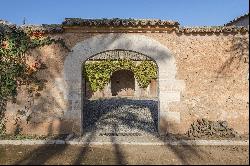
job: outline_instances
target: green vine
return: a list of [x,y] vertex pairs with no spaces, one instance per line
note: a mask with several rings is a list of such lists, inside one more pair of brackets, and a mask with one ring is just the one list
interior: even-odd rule
[[90,86],[92,91],[95,92],[98,90],[102,90],[105,86],[110,80],[111,76],[115,71],[122,70],[129,70],[133,72],[137,80],[139,85],[141,88],[145,88],[149,85],[151,80],[157,78],[157,68],[156,64],[151,61],[141,61],[140,64],[136,65],[134,61],[130,60],[105,60],[103,61],[97,61],[91,62],[91,61],[85,64],[83,69],[84,71],[84,75],[88,82],[90,82]]
[[25,31],[19,27],[14,25],[4,24],[0,23],[0,135],[3,134],[4,124],[3,120],[5,111],[6,103],[9,100],[15,101],[17,94],[17,90],[20,85],[29,85],[27,86],[34,85],[39,87],[37,89],[41,89],[42,83],[43,85],[43,80],[38,79],[36,76],[37,70],[43,69],[44,65],[41,61],[37,61],[31,68],[26,62],[27,58],[27,54],[25,54],[28,50],[47,45],[54,43],[60,43],[64,47],[66,47],[61,39],[57,40],[45,36],[39,32]]
[[136,80],[137,78],[138,83],[141,88],[147,88],[150,83],[152,79],[156,79],[157,77],[157,68],[156,64],[151,61],[142,61],[138,66],[137,64],[135,71],[134,70],[135,76]]

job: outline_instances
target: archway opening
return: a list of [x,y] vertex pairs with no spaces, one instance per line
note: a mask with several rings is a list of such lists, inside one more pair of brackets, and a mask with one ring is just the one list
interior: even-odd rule
[[135,82],[134,73],[132,71],[128,70],[118,70],[113,73],[111,77],[111,90],[112,96],[134,96],[135,86]]
[[86,60],[83,65],[83,73],[85,73],[82,83],[83,100],[83,130],[85,134],[92,133],[97,133],[97,135],[108,136],[112,135],[117,136],[137,136],[151,134],[155,135],[158,131],[158,86],[158,69],[155,61],[143,54],[128,50],[108,50],[94,55]]
[[[159,112],[158,121],[158,131],[163,134],[175,128],[175,125],[172,127],[168,124],[176,124],[180,123],[180,112],[174,112],[168,110],[170,102],[180,102],[180,93],[185,87],[185,81],[176,79],[177,68],[176,67],[175,58],[166,46],[162,44],[158,41],[146,36],[139,34],[108,33],[110,34],[104,34],[96,35],[78,43],[72,48],[72,50],[66,58],[64,62],[64,78],[65,88],[64,95],[69,104],[71,104],[66,118],[74,120],[74,125],[78,126],[74,130],[82,134],[86,133],[85,126],[82,124],[85,123],[84,106],[86,97],[83,93],[85,90],[83,85],[85,80],[82,80],[82,64],[91,58],[101,53],[107,53],[110,51],[125,50],[134,53],[128,58],[132,59],[140,54],[145,55],[157,65],[157,71],[158,71],[156,83],[157,87],[157,100],[157,115]],[[81,107],[79,107],[79,103],[81,103]],[[115,58],[117,58],[116,53]]]

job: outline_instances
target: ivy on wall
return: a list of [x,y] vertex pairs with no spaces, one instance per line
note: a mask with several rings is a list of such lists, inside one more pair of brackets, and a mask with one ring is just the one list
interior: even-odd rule
[[122,70],[129,70],[133,72],[137,80],[140,87],[143,88],[147,88],[150,83],[151,80],[157,78],[157,67],[155,63],[151,61],[147,61],[147,60],[142,61],[138,64],[131,60],[105,60],[101,61],[95,61],[84,64],[83,71],[85,77],[90,84],[91,89],[94,93],[98,90],[102,90],[105,86],[105,85],[109,83],[111,76],[115,71]]
[[152,79],[156,79],[157,77],[157,68],[156,64],[151,61],[143,61],[138,65],[137,65],[134,71],[135,75],[136,80],[137,78],[138,83],[141,88],[146,88],[150,83]]
[[31,68],[26,62],[27,58],[27,54],[25,54],[28,50],[47,45],[54,43],[61,43],[65,47],[66,47],[61,39],[57,40],[51,38],[47,36],[42,35],[39,33],[35,33],[30,30],[26,31],[14,25],[4,24],[0,23],[0,135],[2,134],[4,126],[3,121],[4,114],[7,100],[15,101],[17,94],[17,88],[21,85],[28,85],[41,86],[42,80],[39,80],[36,76],[37,71],[43,67],[43,63],[38,61]]

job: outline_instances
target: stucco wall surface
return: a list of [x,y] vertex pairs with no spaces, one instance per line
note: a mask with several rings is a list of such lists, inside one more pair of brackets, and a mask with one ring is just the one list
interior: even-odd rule
[[[37,95],[29,95],[23,87],[19,91],[16,103],[8,103],[6,112],[7,132],[11,133],[15,131],[18,123],[24,134],[43,134],[68,133],[72,132],[79,133],[81,129],[81,92],[79,78],[77,80],[71,79],[75,76],[79,76],[74,68],[83,62],[72,61],[66,65],[67,58],[73,56],[74,52],[78,51],[77,56],[86,56],[86,52],[90,54],[98,52],[98,48],[93,48],[96,43],[89,43],[90,48],[85,47],[84,42],[88,40],[92,41],[93,36],[97,39],[105,39],[110,36],[115,41],[132,41],[142,43],[144,47],[151,44],[140,40],[144,39],[155,41],[152,43],[158,43],[169,51],[170,59],[165,61],[160,58],[169,58],[164,57],[165,53],[161,54],[153,55],[153,52],[137,45],[126,44],[122,46],[110,43],[111,47],[106,47],[107,49],[120,48],[136,51],[140,51],[156,60],[159,68],[159,78],[160,120],[159,128],[162,132],[185,133],[190,126],[191,123],[197,119],[204,118],[212,120],[226,120],[233,129],[242,134],[249,134],[249,75],[248,62],[249,56],[248,45],[249,41],[248,34],[189,34],[163,33],[148,33],[110,34],[75,32],[65,32],[61,34],[50,35],[55,38],[62,38],[66,44],[73,51],[69,52],[59,45],[54,44],[30,51],[31,57],[28,62],[32,64],[35,60],[40,59],[46,64],[46,68],[38,72],[39,78],[46,80],[43,90]],[[17,113],[19,109],[23,113]],[[91,49],[97,50],[92,52]]]

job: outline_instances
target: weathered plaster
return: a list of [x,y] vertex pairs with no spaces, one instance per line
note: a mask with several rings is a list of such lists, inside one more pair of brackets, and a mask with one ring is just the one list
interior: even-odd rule
[[[60,34],[52,34],[52,38],[62,38],[70,49],[74,50],[75,47],[93,39],[103,39],[105,42],[105,36],[113,40],[109,49],[116,48],[125,48],[113,45],[126,45],[124,44],[118,44],[117,41],[125,41],[131,50],[134,47],[143,47],[139,50],[145,50],[147,56],[151,55],[147,45],[149,40],[154,41],[156,47],[161,48],[168,48],[172,53],[162,56],[152,56],[158,58],[161,64],[161,58],[168,57],[163,64],[168,63],[174,67],[174,70],[169,72],[168,66],[164,66],[161,75],[170,73],[170,77],[159,77],[157,81],[161,85],[158,90],[164,96],[172,100],[171,102],[162,100],[160,104],[165,105],[166,109],[160,109],[160,114],[162,118],[160,125],[168,131],[176,133],[185,133],[193,122],[198,119],[205,118],[215,121],[220,120],[227,121],[229,126],[233,128],[240,134],[249,134],[249,48],[248,50],[249,39],[248,32],[244,33],[217,33],[210,32],[206,33],[177,33],[173,32],[159,33],[154,32],[148,33],[140,33],[132,32],[128,34],[116,32],[116,35],[102,32],[90,33],[84,31],[76,30],[73,32],[64,32]],[[65,62],[74,52],[70,53],[58,44],[51,44],[31,51],[30,57],[35,60],[40,59],[46,64],[47,68],[38,72],[37,76],[41,79],[47,80],[44,88],[40,93],[39,97],[34,96],[30,99],[25,91],[18,91],[17,104],[8,103],[6,112],[7,130],[10,134],[15,128],[15,118],[18,110],[23,110],[27,112],[22,119],[22,134],[39,134],[72,133],[70,132],[80,133],[81,99],[81,92],[77,87],[81,87],[80,76],[75,80],[65,80],[64,68]],[[92,56],[92,51],[82,51],[83,45],[79,51],[79,56],[85,57],[82,52],[91,52],[87,55]],[[75,65],[79,62],[73,63],[68,67],[73,69],[68,74],[73,76]],[[102,41],[90,44],[92,49],[99,47],[96,43],[102,45]],[[135,42],[131,42],[132,36],[140,36]],[[29,122],[26,122],[26,118],[30,113],[32,116]],[[237,43],[242,46],[237,48]],[[181,100],[176,102],[176,98]],[[170,119],[176,119],[171,122]]]

